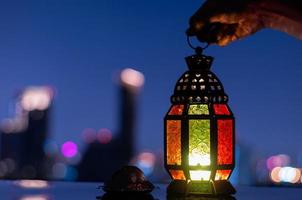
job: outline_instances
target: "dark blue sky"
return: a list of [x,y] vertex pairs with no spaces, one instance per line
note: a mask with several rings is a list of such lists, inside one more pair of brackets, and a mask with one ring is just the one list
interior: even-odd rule
[[[182,58],[193,53],[186,43],[185,32],[189,18],[203,2],[194,0],[178,1],[155,0],[151,1],[132,0],[48,0],[6,1],[0,0],[0,118],[8,116],[8,104],[16,90],[28,85],[53,85],[58,91],[55,99],[53,129],[54,138],[60,143],[68,139],[79,141],[83,128],[110,128],[113,132],[117,131],[117,114],[118,92],[113,76],[123,67],[132,67],[143,72],[146,78],[145,87],[140,97],[139,110],[139,123],[138,148],[156,150],[162,148],[163,125],[163,117],[170,105],[169,99],[177,79],[187,68]],[[302,133],[301,129],[302,103],[302,57],[302,42],[283,33],[271,30],[264,30],[251,37],[234,43],[224,48],[212,46],[205,53],[216,57],[212,69],[221,79],[230,98],[230,103],[237,120],[237,137],[263,154],[286,153],[294,155],[302,151]]]

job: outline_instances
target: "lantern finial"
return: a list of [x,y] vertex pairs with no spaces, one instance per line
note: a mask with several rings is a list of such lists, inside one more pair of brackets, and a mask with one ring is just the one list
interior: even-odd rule
[[213,61],[213,57],[204,55],[202,54],[205,49],[210,45],[208,44],[204,47],[198,47],[200,46],[195,47],[191,44],[189,36],[187,36],[187,41],[189,46],[193,49],[194,49],[196,54],[185,58],[189,69],[195,71],[209,70],[211,66]]
[[196,55],[189,56],[185,58],[189,69],[193,71],[206,71],[210,69],[213,61],[213,57],[209,56],[206,56],[202,54],[194,54]]

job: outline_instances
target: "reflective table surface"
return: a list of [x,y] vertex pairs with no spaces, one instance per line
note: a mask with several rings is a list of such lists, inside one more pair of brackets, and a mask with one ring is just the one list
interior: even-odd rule
[[[156,188],[150,195],[146,195],[133,198],[134,197],[128,197],[124,195],[120,197],[104,195],[104,192],[98,188],[101,183],[91,183],[69,182],[56,182],[34,181],[20,180],[22,181],[0,181],[0,199],[3,200],[89,200],[104,199],[102,200],[111,199],[131,199],[150,200],[154,199],[163,200],[167,199],[166,194],[166,185],[162,184],[156,184]],[[297,200],[302,199],[302,188],[278,187],[260,187],[238,186],[237,188],[237,194],[232,198],[216,198],[222,200],[232,199],[243,200]],[[168,199],[177,200],[210,200],[215,198],[189,197],[185,198],[170,198]]]

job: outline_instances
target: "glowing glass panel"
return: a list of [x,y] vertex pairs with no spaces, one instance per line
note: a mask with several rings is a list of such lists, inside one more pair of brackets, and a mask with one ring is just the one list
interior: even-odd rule
[[182,115],[184,107],[184,105],[176,105],[172,106],[172,107],[169,112],[169,115]]
[[215,180],[227,180],[231,172],[231,170],[217,170],[215,178]]
[[197,104],[193,105],[190,105],[188,113],[190,115],[207,115],[209,114],[208,105],[204,104]]
[[166,131],[167,133],[167,164],[170,165],[180,165],[181,163],[181,121],[179,120],[168,120],[167,123]]
[[219,165],[228,164],[232,164],[233,160],[233,121],[229,119],[227,120],[219,120],[217,121],[218,131],[218,154],[217,161]]
[[189,123],[189,165],[191,166],[195,166],[199,165],[203,166],[210,165],[210,121],[208,120],[190,120]]
[[190,179],[196,181],[205,180],[209,180],[210,178],[211,173],[210,171],[196,170],[193,171],[192,169],[190,172]]
[[215,104],[213,105],[215,114],[220,115],[230,115],[230,113],[226,105],[224,104]]
[[186,180],[184,173],[182,170],[169,170],[170,173],[174,180]]

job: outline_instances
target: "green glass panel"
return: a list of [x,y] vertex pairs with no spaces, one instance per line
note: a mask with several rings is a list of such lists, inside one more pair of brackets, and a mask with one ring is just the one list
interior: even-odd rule
[[[190,181],[188,184],[187,189],[188,193],[193,194],[199,195],[202,194],[214,194],[214,192],[212,188],[212,184],[208,181]],[[210,200],[211,199],[216,199],[214,198],[197,198],[196,199],[206,199]],[[220,199],[221,198],[216,198],[218,199]],[[191,198],[189,198],[187,199],[191,199]],[[193,199],[195,199],[195,198],[192,198]]]
[[204,104],[197,104],[193,105],[190,105],[188,113],[191,115],[207,115],[209,114],[208,105]]
[[199,166],[197,165],[205,166],[210,165],[210,120],[189,120],[189,165],[192,166]]

